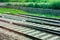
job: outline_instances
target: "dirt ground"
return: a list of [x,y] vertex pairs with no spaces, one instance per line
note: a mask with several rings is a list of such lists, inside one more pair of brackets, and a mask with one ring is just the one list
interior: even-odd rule
[[31,39],[30,39],[21,35],[10,31],[0,28],[0,40],[33,40]]

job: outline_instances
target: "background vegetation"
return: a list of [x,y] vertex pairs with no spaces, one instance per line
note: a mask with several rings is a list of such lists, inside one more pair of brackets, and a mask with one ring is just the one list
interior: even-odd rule
[[[18,4],[21,6],[31,7],[40,8],[49,8],[56,9],[60,9],[60,0],[0,0],[0,2],[18,2],[23,4]],[[17,3],[16,5],[18,5]]]
[[[41,8],[47,8],[56,9],[60,9],[60,0],[0,0],[0,2],[7,2],[8,4],[6,5],[12,5],[12,4],[8,2],[14,2],[12,3],[16,2],[21,4],[15,4],[15,6],[24,6],[28,7]],[[30,13],[20,10],[13,9],[9,8],[0,8],[0,13],[3,13],[10,12],[10,14],[28,14],[38,16],[44,16],[42,14],[38,13],[39,14]],[[60,15],[59,17],[55,16],[48,14],[50,15],[46,14],[45,16],[50,17],[57,18],[55,17],[60,18]],[[7,11],[7,9],[8,9],[8,10]]]
[[0,0],[0,2],[46,2],[48,0]]

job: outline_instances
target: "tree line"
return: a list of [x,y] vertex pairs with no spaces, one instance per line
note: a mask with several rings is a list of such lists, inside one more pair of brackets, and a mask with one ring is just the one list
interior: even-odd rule
[[0,2],[47,2],[47,0],[0,0]]

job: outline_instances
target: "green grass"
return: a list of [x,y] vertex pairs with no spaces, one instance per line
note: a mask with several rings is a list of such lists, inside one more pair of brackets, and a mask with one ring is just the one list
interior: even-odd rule
[[44,15],[44,14],[37,13],[39,14],[29,13],[22,10],[20,10],[9,8],[0,8],[0,14],[6,14],[7,12],[11,12],[9,13],[14,15],[21,14],[27,14],[37,16],[44,16],[52,18],[60,18],[60,16],[55,16],[47,14]]

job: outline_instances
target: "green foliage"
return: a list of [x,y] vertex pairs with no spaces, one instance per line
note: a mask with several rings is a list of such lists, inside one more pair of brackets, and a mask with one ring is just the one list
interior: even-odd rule
[[44,3],[38,3],[40,4],[36,3],[35,6],[35,8],[47,8],[47,5]]
[[0,0],[0,2],[46,2],[48,0]]
[[[0,2],[19,2],[23,4],[16,4],[16,6],[21,6],[19,5],[24,6],[30,7],[41,8],[51,8],[56,9],[60,9],[60,0],[0,0]],[[14,5],[12,4],[6,4],[9,5]]]
[[0,0],[0,2],[8,2],[10,0]]
[[60,2],[56,2],[58,3],[53,3],[52,5],[54,9],[60,9]]
[[60,9],[60,0],[50,0],[48,1],[50,5],[49,6],[54,9]]

